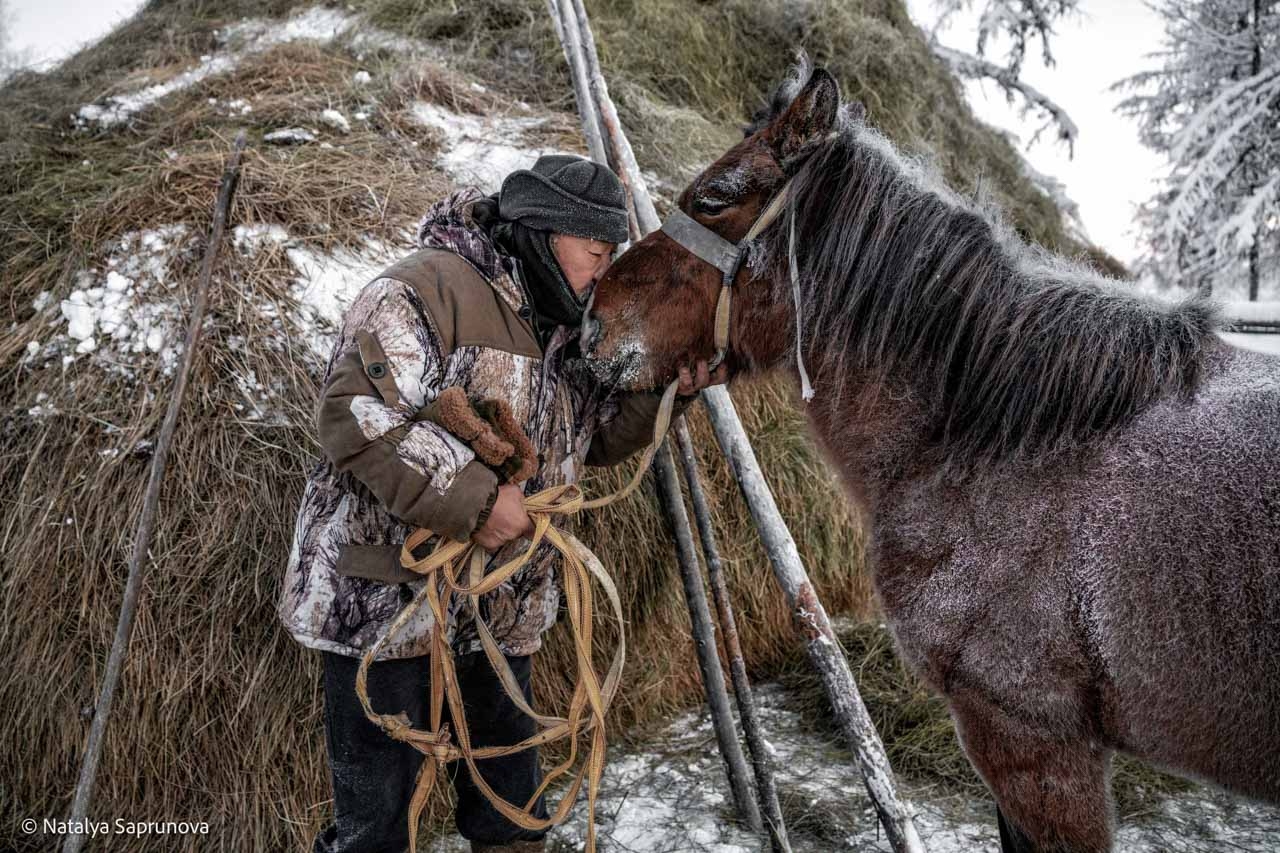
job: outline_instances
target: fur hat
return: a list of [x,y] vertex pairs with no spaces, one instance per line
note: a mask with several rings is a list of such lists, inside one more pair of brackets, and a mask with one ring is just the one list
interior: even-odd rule
[[504,179],[499,196],[499,215],[502,219],[519,222],[532,229],[601,240],[610,243],[624,243],[629,237],[625,190],[619,178],[607,167],[574,155],[551,154],[540,156],[531,169],[514,171]]

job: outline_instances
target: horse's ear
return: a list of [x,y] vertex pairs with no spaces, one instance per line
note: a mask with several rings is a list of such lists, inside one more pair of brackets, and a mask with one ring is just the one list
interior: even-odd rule
[[824,139],[834,127],[840,104],[839,86],[834,77],[824,69],[816,68],[807,83],[787,108],[775,121],[770,129],[770,141],[776,158],[781,162],[793,161],[811,147]]

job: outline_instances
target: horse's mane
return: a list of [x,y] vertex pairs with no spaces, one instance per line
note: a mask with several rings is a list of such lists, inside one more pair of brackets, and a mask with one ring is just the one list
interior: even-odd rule
[[[837,132],[806,161],[795,176],[795,204],[763,238],[755,265],[768,265],[774,282],[788,282],[787,253],[790,218],[794,215],[806,345],[825,354],[824,369],[840,389],[850,371],[911,378],[923,396],[945,464],[966,467],[1003,458],[1050,454],[1075,446],[1128,421],[1163,394],[1192,392],[1198,382],[1203,355],[1218,320],[1213,303],[1198,295],[1168,306],[1137,295],[1131,286],[1020,240],[990,207],[948,190],[929,166],[902,156],[884,137],[860,121],[860,110],[842,110]],[[790,99],[774,97],[773,112]],[[785,86],[792,98],[797,88],[792,81]]]

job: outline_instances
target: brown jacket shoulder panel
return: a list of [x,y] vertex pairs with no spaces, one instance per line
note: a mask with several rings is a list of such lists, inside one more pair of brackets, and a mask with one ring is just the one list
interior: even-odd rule
[[388,268],[380,277],[393,279],[409,285],[417,292],[436,327],[445,356],[464,346],[490,347],[525,356],[540,358],[542,353],[529,323],[521,318],[475,267],[459,254],[442,249],[426,248],[418,251]]

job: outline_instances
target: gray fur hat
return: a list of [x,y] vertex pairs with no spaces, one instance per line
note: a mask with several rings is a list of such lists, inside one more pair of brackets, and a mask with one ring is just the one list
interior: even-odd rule
[[520,222],[528,228],[618,243],[625,242],[629,237],[625,190],[619,178],[607,167],[574,155],[549,154],[539,157],[532,168],[513,172],[503,180],[499,196],[499,217],[505,220]]

